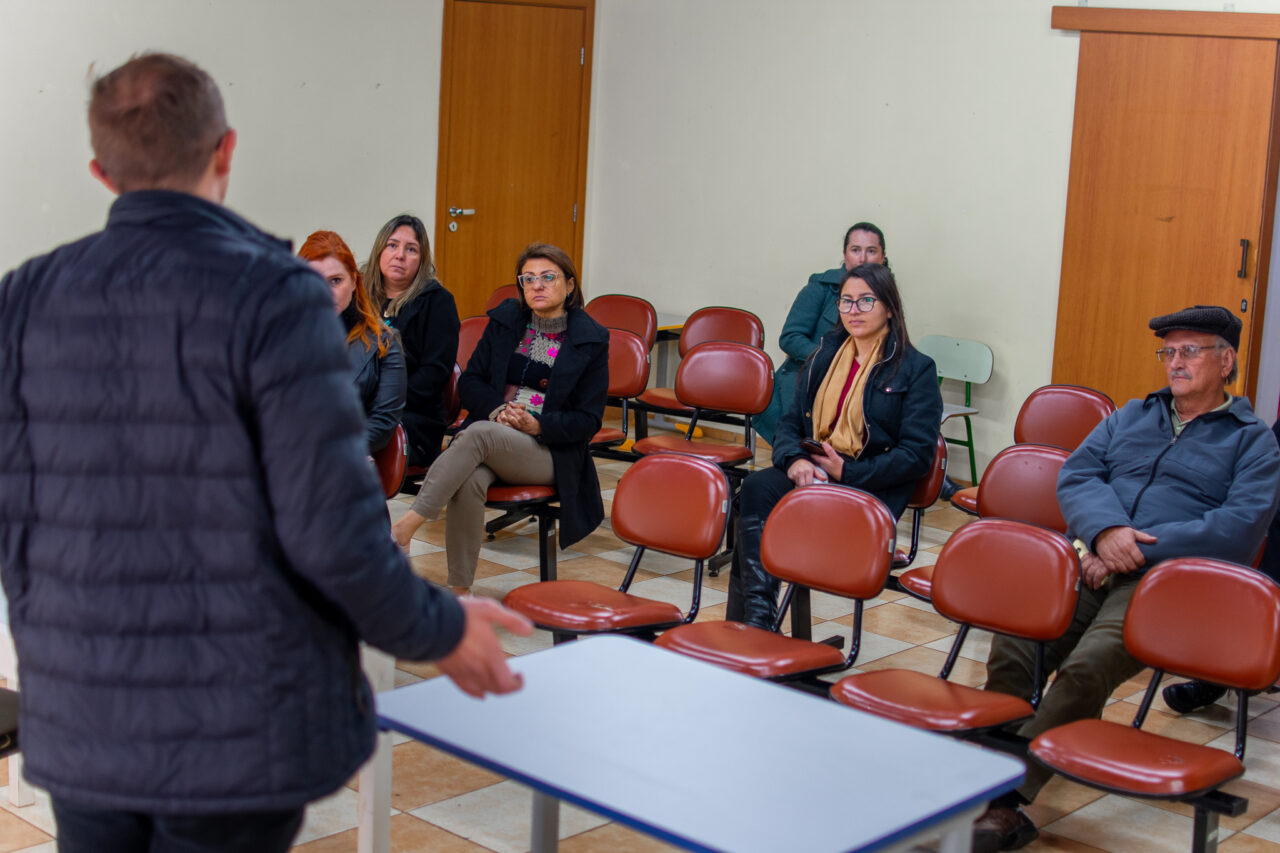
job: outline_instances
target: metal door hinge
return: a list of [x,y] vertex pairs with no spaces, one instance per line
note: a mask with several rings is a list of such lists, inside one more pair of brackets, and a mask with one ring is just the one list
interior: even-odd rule
[[577,219],[577,206],[576,202],[573,206],[573,222],[576,223]]
[[580,65],[585,65],[585,46],[580,48]]

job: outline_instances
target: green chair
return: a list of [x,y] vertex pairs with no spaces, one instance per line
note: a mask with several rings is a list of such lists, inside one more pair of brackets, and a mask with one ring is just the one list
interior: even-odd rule
[[965,439],[946,437],[948,443],[968,448],[972,485],[978,485],[971,417],[980,411],[972,406],[972,385],[986,383],[990,378],[993,365],[993,357],[990,348],[981,342],[938,335],[929,335],[915,342],[916,348],[933,359],[937,369],[939,385],[945,380],[954,380],[964,383],[964,405],[944,403],[942,423],[954,417],[963,418],[966,432]]

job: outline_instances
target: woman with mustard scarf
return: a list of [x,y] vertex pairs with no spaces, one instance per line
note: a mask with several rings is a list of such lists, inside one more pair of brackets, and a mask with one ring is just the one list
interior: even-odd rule
[[[774,467],[757,471],[745,480],[740,495],[739,525],[731,573],[727,618],[767,630],[776,630],[778,581],[765,570],[760,559],[760,540],[766,518],[781,497],[794,488],[822,481],[859,488],[879,497],[896,517],[903,512],[916,481],[930,469],[943,408],[933,361],[911,346],[893,273],[881,264],[863,263],[847,273],[838,301],[840,324],[826,334],[800,374],[794,396],[777,429],[773,446]],[[802,438],[819,442],[823,452],[806,452],[801,446]]]

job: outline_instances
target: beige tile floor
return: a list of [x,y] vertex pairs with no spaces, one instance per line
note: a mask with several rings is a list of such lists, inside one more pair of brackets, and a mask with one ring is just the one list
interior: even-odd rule
[[[398,735],[393,749],[392,850],[455,853],[518,853],[528,848],[530,798],[526,788]],[[1039,839],[1025,849],[1034,853],[1181,851],[1190,849],[1191,817],[1186,807],[1156,805],[1109,795],[1055,778],[1028,811],[1042,831]],[[1228,787],[1251,801],[1245,816],[1222,821],[1222,853],[1280,853],[1280,696],[1259,696],[1249,703],[1253,720],[1246,761],[1247,775]],[[861,653],[854,671],[903,666],[936,675],[956,629],[927,605],[894,592],[885,592],[866,609]],[[483,549],[474,593],[498,598],[514,587],[537,581],[536,528],[528,523],[502,532]],[[353,782],[310,808],[295,849],[301,853],[345,853],[356,850],[356,794]],[[643,853],[674,848],[576,809],[564,810],[561,849],[567,853]],[[53,830],[46,797],[23,809],[8,805],[6,762],[0,762],[0,853],[54,853]],[[560,555],[559,576],[617,585],[631,553],[606,522],[594,534]],[[1146,728],[1199,743],[1229,747],[1232,738],[1233,704],[1228,700],[1187,718],[1174,715],[1157,699]],[[636,592],[687,603],[692,563],[660,557],[644,563],[634,586]],[[445,581],[443,521],[423,526],[410,555],[415,572],[439,584]],[[969,517],[940,503],[926,513],[919,563],[932,562],[950,534]],[[817,594],[813,602],[815,638],[851,631],[852,607],[838,598]],[[954,677],[963,684],[983,684],[989,637],[978,634],[969,639]],[[1118,689],[1104,716],[1128,723],[1147,681],[1142,675]],[[727,573],[707,580],[701,619],[723,619]],[[503,648],[512,656],[551,646],[549,636],[537,633],[531,638],[504,637]],[[396,673],[399,686],[438,675],[433,665],[400,661]],[[602,461],[598,466],[607,512],[613,487],[628,465]],[[393,518],[406,510],[408,498],[388,502]]]

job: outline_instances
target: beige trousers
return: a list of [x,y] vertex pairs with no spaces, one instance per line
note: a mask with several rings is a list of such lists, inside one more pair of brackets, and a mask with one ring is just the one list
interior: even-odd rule
[[551,453],[533,437],[508,426],[488,421],[481,421],[472,424],[456,436],[446,449],[432,464],[412,507],[413,511],[433,521],[446,508],[446,545],[449,586],[470,587],[473,581],[484,536],[484,506],[487,490],[496,480],[517,485],[554,485],[554,471]]

